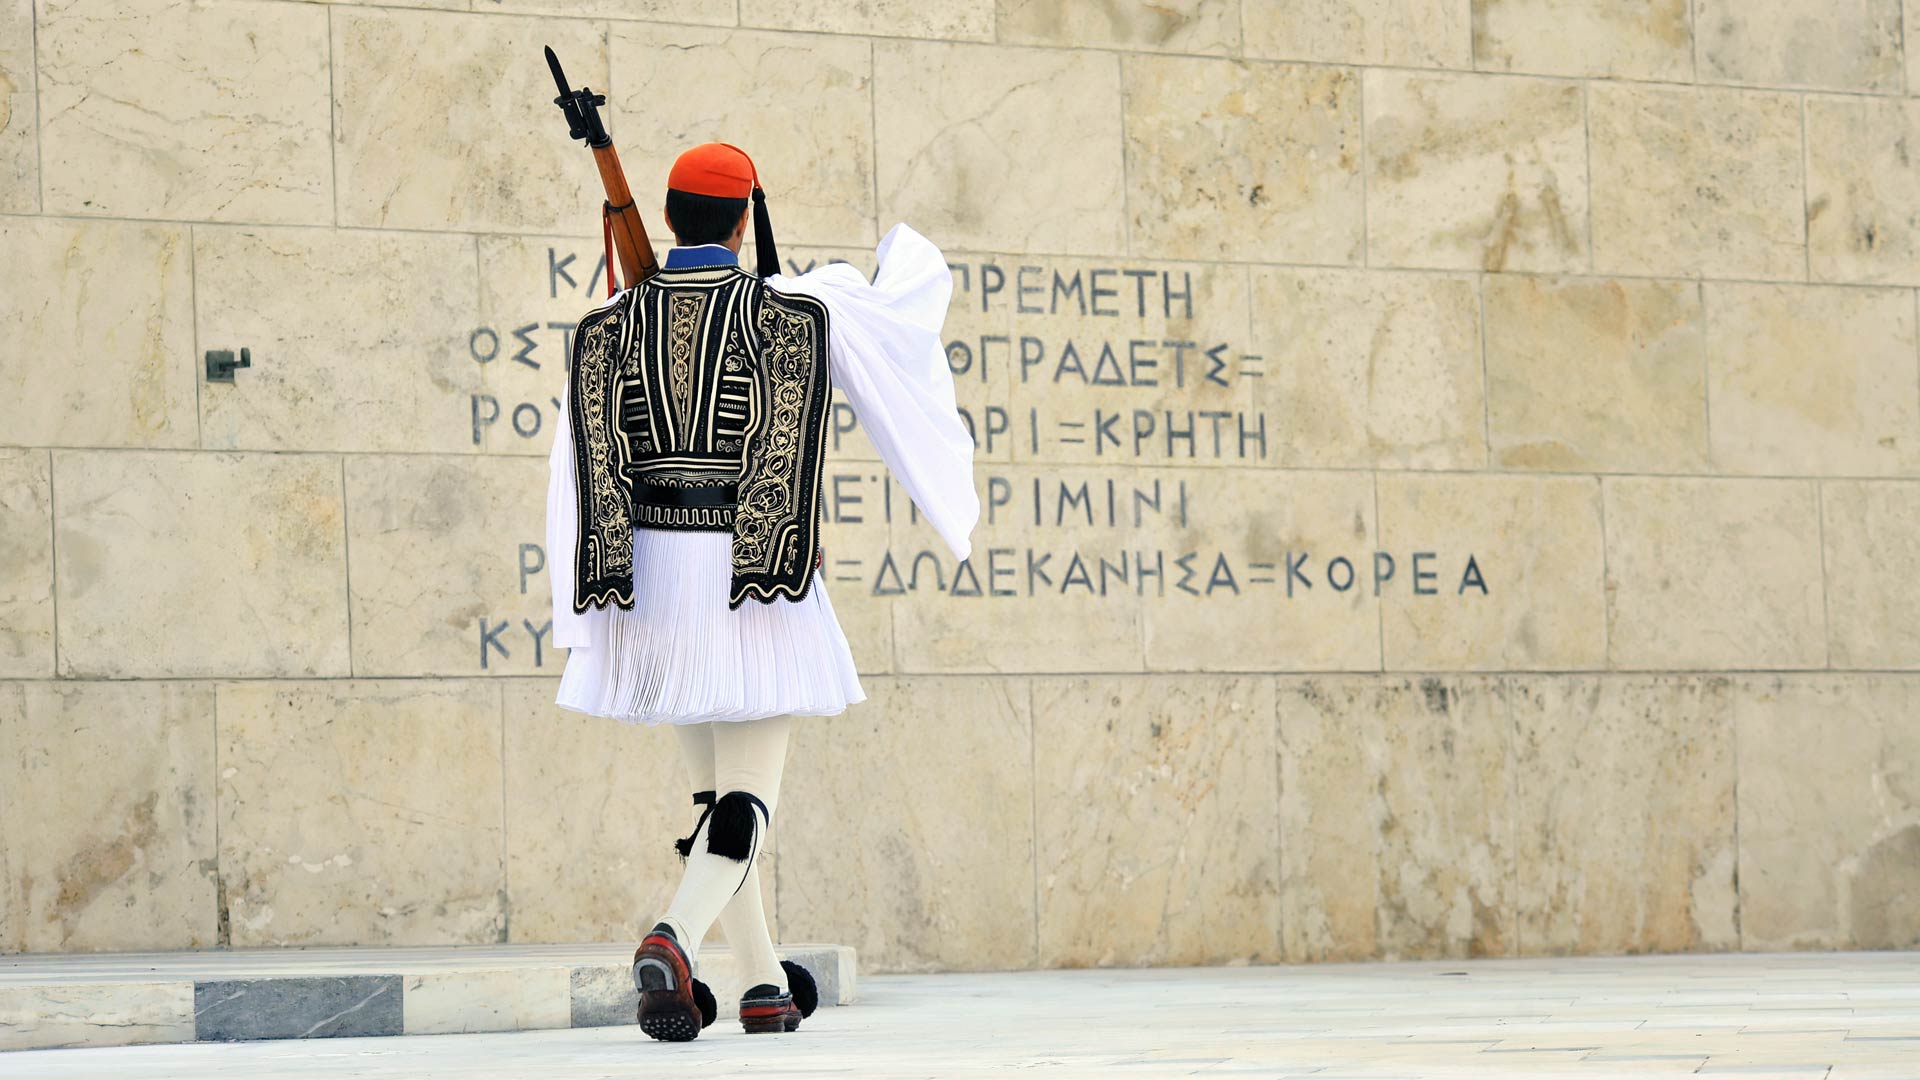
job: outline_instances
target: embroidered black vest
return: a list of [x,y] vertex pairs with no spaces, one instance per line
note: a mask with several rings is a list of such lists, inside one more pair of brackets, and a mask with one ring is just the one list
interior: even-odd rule
[[633,604],[632,530],[637,527],[731,532],[733,539],[729,604],[804,598],[810,586],[818,547],[821,470],[830,397],[827,309],[814,297],[780,292],[734,266],[667,269],[585,316],[575,331],[570,395],[579,518],[574,610]]

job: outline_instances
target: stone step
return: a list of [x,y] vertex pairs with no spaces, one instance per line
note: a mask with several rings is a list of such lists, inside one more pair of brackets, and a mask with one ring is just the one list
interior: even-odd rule
[[[428,947],[296,948],[192,952],[0,956],[0,1050],[208,1041],[506,1031],[633,1024],[638,999],[629,974],[633,944],[613,944]],[[822,1007],[853,1002],[856,984],[854,949],[846,946],[800,944],[781,947],[779,955],[808,969],[819,985]],[[736,959],[725,948],[707,948],[697,959],[694,972],[714,989],[723,1021],[735,1018],[743,983]]]

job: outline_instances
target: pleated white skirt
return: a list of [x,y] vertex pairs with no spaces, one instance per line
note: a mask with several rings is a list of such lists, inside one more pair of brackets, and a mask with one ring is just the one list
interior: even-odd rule
[[634,535],[634,608],[610,610],[610,618],[595,621],[589,647],[570,649],[555,704],[563,708],[631,723],[648,724],[746,720],[781,715],[833,715],[865,699],[847,640],[832,609],[823,578],[817,573],[805,599],[764,604],[750,600],[731,610],[727,602],[731,573],[731,537],[729,533],[638,528]]

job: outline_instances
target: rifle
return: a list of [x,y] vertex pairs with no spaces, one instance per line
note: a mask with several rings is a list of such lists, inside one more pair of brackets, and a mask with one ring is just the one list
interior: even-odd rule
[[607,102],[604,95],[594,93],[588,88],[570,89],[553,49],[545,47],[545,56],[560,93],[554,100],[568,120],[570,138],[584,140],[593,152],[607,196],[603,208],[603,231],[607,252],[608,295],[615,293],[613,261],[617,252],[621,279],[629,288],[659,272],[644,224],[634,204],[618,155],[601,121],[597,108]]

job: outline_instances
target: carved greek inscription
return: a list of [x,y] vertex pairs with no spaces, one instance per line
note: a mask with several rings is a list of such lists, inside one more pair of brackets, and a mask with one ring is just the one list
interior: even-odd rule
[[[1488,597],[1500,580],[1474,550],[1416,543],[1378,547],[1370,502],[1340,501],[1340,482],[1320,479],[1311,503],[1291,506],[1286,473],[1273,469],[1286,431],[1283,416],[1256,407],[1255,385],[1269,376],[1263,343],[1248,340],[1247,292],[1233,267],[1139,265],[1026,257],[955,259],[945,357],[958,391],[960,419],[975,441],[982,515],[969,560],[955,560],[881,463],[835,457],[855,449],[870,455],[856,410],[843,400],[833,406],[822,514],[830,530],[821,572],[848,619],[887,618],[868,605],[1053,602],[1083,613],[1150,604],[1239,605],[1221,626],[1257,629],[1260,604],[1314,614],[1293,618],[1371,618],[1372,604],[1391,594],[1440,604]],[[547,303],[525,317],[475,327],[468,344],[473,363],[518,373],[542,393],[474,395],[470,435],[476,445],[523,444],[541,454],[551,445],[574,323],[554,317],[556,301],[586,311],[605,299],[605,265],[598,251],[551,246],[544,253],[544,276],[525,292]],[[529,658],[537,669],[555,666],[551,623],[493,613],[476,619],[476,655],[482,670]],[[501,548],[521,595],[549,596],[547,553],[539,542],[522,541]],[[788,274],[812,270],[812,260],[789,258]]]

